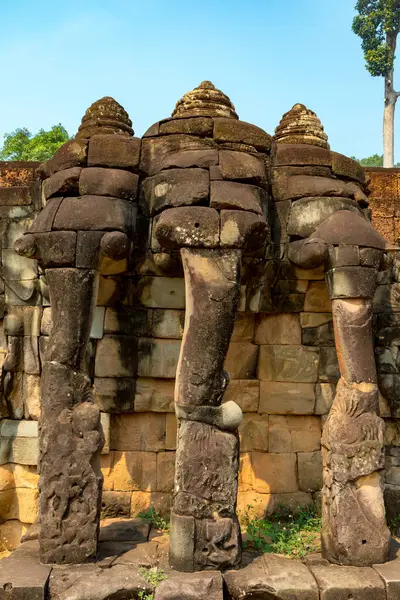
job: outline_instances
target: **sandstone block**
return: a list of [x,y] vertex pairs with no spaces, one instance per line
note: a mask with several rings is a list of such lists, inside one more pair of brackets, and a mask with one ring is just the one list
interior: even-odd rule
[[271,514],[277,511],[280,512],[282,505],[295,511],[305,506],[309,506],[313,504],[313,498],[311,493],[307,493],[302,491],[295,491],[297,492],[286,493],[282,493],[272,494],[269,502],[267,508],[267,514]]
[[193,205],[201,203],[208,199],[210,191],[209,186],[209,174],[207,170],[196,168],[190,168],[186,169],[170,169],[163,171],[152,177],[145,179],[143,183],[143,197],[141,201],[144,211],[152,216],[153,215],[168,207],[176,207],[184,205]]
[[331,312],[331,301],[329,297],[328,289],[324,281],[315,281],[311,282],[307,291],[305,301],[304,310],[308,312],[327,313]]
[[27,532],[28,528],[28,524],[21,523],[19,520],[10,520],[0,525],[0,543],[9,551],[15,550],[19,544],[22,536]]
[[189,573],[179,573],[173,572],[169,578],[158,585],[154,596],[154,600],[181,600],[184,598],[188,600],[223,600],[223,586],[222,575],[216,571]]
[[40,381],[40,377],[39,375],[24,373],[23,376],[23,388],[24,410],[24,418],[27,419],[38,420],[40,416],[41,410]]
[[131,493],[129,492],[103,491],[102,495],[101,512],[101,519],[120,518],[128,518],[130,515],[131,497]]
[[39,352],[38,337],[23,336],[23,369],[26,374],[40,375],[40,365]]
[[181,345],[181,340],[154,339],[150,338],[140,338],[138,344],[138,373],[139,377],[163,378],[174,378],[178,362]]
[[138,188],[139,176],[121,169],[117,169],[94,167],[82,169],[79,180],[79,195],[93,195],[108,196],[130,200],[136,198]]
[[175,450],[177,442],[177,419],[174,412],[174,414],[166,414],[166,450]]
[[342,600],[342,598],[347,598],[352,597],[358,600],[385,600],[386,596],[384,583],[374,569],[366,567],[353,567],[332,565],[326,564],[310,564],[309,567],[317,582],[320,592],[320,600]]
[[327,281],[331,299],[338,298],[373,298],[375,290],[377,273],[376,269],[364,267],[353,267],[340,267],[332,269],[327,272]]
[[269,420],[269,451],[277,453],[282,452],[312,452],[320,449],[321,439],[321,423],[319,417],[309,416],[292,416],[270,415]]
[[155,237],[162,247],[167,248],[194,247],[209,247],[211,248],[219,246],[219,215],[217,211],[211,208],[190,206],[192,207],[179,207],[166,210],[156,218],[153,225]]
[[268,451],[268,415],[249,414],[245,414],[241,424],[239,427],[240,445],[241,451],[245,452],[252,451]]
[[314,492],[320,490],[322,487],[322,460],[320,451],[313,452],[299,452],[297,456],[298,462],[299,486],[301,491],[310,492]]
[[164,338],[181,339],[182,337],[184,325],[184,312],[176,310],[154,310],[152,312],[151,335],[156,338]]
[[228,210],[222,210],[220,214],[221,222],[221,231],[220,235],[221,243],[221,247],[232,248],[244,248],[250,250],[256,250],[263,247],[267,241],[269,232],[267,224],[263,216],[248,211]]
[[333,314],[329,313],[305,312],[300,314],[300,323],[302,328],[315,328],[328,323],[332,321],[332,315]]
[[358,162],[348,157],[343,155],[336,152],[331,152],[332,162],[332,170],[335,175],[346,178],[352,179],[361,183],[365,183],[365,171]]
[[134,406],[135,386],[135,382],[134,378],[104,377],[105,378],[95,377],[93,390],[95,402],[99,406],[100,410],[106,413],[116,413],[132,411]]
[[182,134],[170,135],[164,137],[143,139],[141,149],[140,170],[150,176],[156,174],[164,169],[176,167],[180,168],[197,167],[207,168],[209,165],[218,165],[218,153],[213,142],[205,139]]
[[330,383],[316,383],[316,397],[315,414],[320,415],[324,415],[328,414],[330,409],[332,405],[335,394],[336,386]]
[[269,503],[271,499],[271,494],[257,492],[254,490],[243,491],[239,490],[237,502],[237,512],[240,522],[244,515],[256,518],[264,518]]
[[326,149],[312,145],[304,144],[277,144],[276,149],[275,157],[275,166],[292,165],[320,165],[330,167],[332,160],[330,151]]
[[162,492],[132,492],[131,509],[131,517],[139,515],[140,513],[148,510],[152,507],[164,517],[169,516],[171,505],[171,494]]
[[334,337],[334,333],[333,322],[331,321],[315,327],[304,327],[302,330],[302,344],[306,346],[335,346]]
[[213,137],[213,118],[199,116],[201,117],[183,118],[167,120],[159,124],[159,135],[183,134],[196,135],[203,137]]
[[113,489],[119,491],[156,491],[157,487],[157,471],[156,452],[151,452],[129,451],[127,452],[115,451],[112,470],[113,478]]
[[4,323],[4,331],[6,335],[11,336],[25,335],[28,336],[40,336],[40,326],[42,311],[42,309],[38,307],[28,306],[9,306],[7,314]]
[[157,488],[156,488],[158,492],[172,492],[174,488],[175,466],[175,452],[158,452],[157,455]]
[[318,371],[319,357],[317,349],[304,347],[299,345],[261,345],[258,366],[258,378],[264,381],[274,381],[306,383],[307,382],[316,382],[318,377]]
[[223,179],[232,180],[246,180],[251,181],[257,185],[263,186],[266,182],[266,178],[265,167],[261,159],[255,156],[242,152],[223,150],[219,152],[219,164]]
[[234,327],[231,338],[232,342],[240,341],[242,342],[246,341],[250,342],[253,341],[254,331],[255,315],[251,313],[238,313],[236,314]]
[[135,412],[149,412],[174,413],[174,381],[165,379],[139,378],[136,381],[135,408]]
[[335,347],[320,347],[320,360],[319,365],[318,380],[321,382],[327,382],[336,383],[340,376],[339,366],[338,363],[336,349]]
[[218,142],[227,142],[247,145],[252,146],[257,150],[261,152],[268,152],[271,147],[271,142],[272,138],[263,130],[256,126],[243,121],[220,117],[222,118],[214,118],[214,131],[213,138]]
[[114,452],[112,451],[107,454],[100,456],[100,460],[101,470],[103,477],[103,489],[108,491],[113,490],[114,482],[113,466],[114,456]]
[[373,565],[374,570],[378,573],[385,584],[387,596],[387,600],[397,600],[400,594],[400,564],[398,559],[387,563],[377,565]]
[[183,309],[185,306],[185,285],[184,280],[179,278],[159,277],[147,277],[141,279],[138,286],[138,294],[141,304],[147,307],[160,308]]
[[60,205],[54,220],[53,226],[55,230],[87,230],[91,231],[102,230],[115,230],[125,232],[130,232],[136,217],[137,207],[124,199],[101,196],[88,195],[86,196],[65,198]]
[[304,238],[309,236],[315,231],[316,227],[322,223],[328,218],[338,211],[351,211],[362,217],[356,201],[345,197],[325,196],[323,197],[305,197],[293,203],[288,223],[287,231],[289,235],[299,236]]
[[314,383],[295,383],[275,382],[260,381],[260,397],[259,412],[267,414],[290,414],[305,415],[314,413],[315,399]]
[[255,342],[258,344],[273,344],[286,345],[301,344],[301,330],[299,320],[299,316],[295,314],[284,313],[277,315],[260,315],[259,314],[255,332]]
[[13,490],[8,490],[0,492],[0,520],[3,522],[12,519],[17,519],[24,523],[32,523],[36,520],[38,512],[38,490],[26,488],[17,488]]
[[30,280],[38,278],[38,274],[36,262],[29,258],[17,254],[14,249],[2,249],[2,261],[4,278],[8,281]]
[[53,174],[49,178],[44,180],[42,186],[43,194],[46,200],[53,196],[78,195],[78,183],[80,174],[82,169],[79,167],[71,167],[73,168],[66,169]]
[[251,461],[251,454],[247,452],[245,453],[241,452],[239,461],[238,484],[238,492],[248,491],[252,490],[253,475],[253,471]]
[[267,210],[267,194],[263,188],[252,185],[226,181],[212,181],[210,191],[210,206],[218,210],[225,209],[236,209],[250,211],[262,215]]
[[253,471],[253,487],[256,492],[265,493],[283,493],[294,492],[298,490],[296,468],[296,453],[278,453],[280,454],[269,453],[253,452],[251,455],[251,460]]
[[225,362],[225,368],[228,372],[231,379],[250,379],[254,377],[256,372],[258,353],[258,346],[247,342],[232,342],[229,346]]
[[96,353],[95,370],[95,376],[100,378],[105,377],[134,377],[136,373],[137,358],[136,357],[136,344],[134,339],[127,336],[115,336],[107,335],[98,341]]
[[115,450],[156,452],[161,450],[165,450],[166,434],[166,414],[144,413],[137,414],[113,415],[111,431],[111,449]]
[[257,380],[241,380],[239,379],[230,381],[224,395],[223,400],[224,402],[233,401],[240,406],[241,410],[246,413],[253,412],[257,412],[258,410],[260,394],[260,382]]
[[91,136],[89,144],[88,155],[88,161],[87,163],[89,167],[96,166],[114,167],[115,168],[133,170],[139,166],[139,159],[141,142],[139,138],[133,138],[122,135],[112,135],[100,134]]

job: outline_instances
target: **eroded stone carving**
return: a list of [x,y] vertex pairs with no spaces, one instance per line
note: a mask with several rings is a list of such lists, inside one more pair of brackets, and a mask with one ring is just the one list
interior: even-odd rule
[[153,219],[152,246],[154,257],[180,251],[185,275],[186,297],[185,326],[176,380],[175,403],[178,422],[178,436],[175,483],[171,523],[170,565],[174,568],[183,571],[224,569],[238,566],[241,555],[240,530],[236,514],[237,480],[239,462],[239,441],[237,432],[242,416],[240,408],[233,402],[222,403],[229,376],[223,369],[240,295],[241,254],[262,249],[265,245],[268,233],[267,222],[266,160],[270,147],[270,137],[258,127],[239,121],[230,99],[208,82],[203,82],[199,87],[185,95],[178,103],[172,118],[153,125],[144,136],[140,169],[148,175],[142,186],[143,207]]
[[332,305],[335,342],[341,375],[334,402],[323,431],[323,471],[324,475],[322,544],[324,556],[334,563],[362,566],[383,562],[388,558],[390,533],[386,525],[381,475],[384,464],[383,437],[383,422],[379,415],[377,378],[372,339],[372,299],[375,291],[378,271],[386,244],[384,239],[374,230],[369,221],[367,197],[363,188],[365,180],[363,171],[357,163],[346,157],[329,151],[326,135],[316,115],[301,105],[296,105],[283,118],[277,130],[275,160],[272,185],[276,202],[291,201],[287,224],[289,239],[289,259],[297,266],[308,269],[323,265]]
[[102,480],[99,454],[104,442],[99,409],[93,402],[90,379],[86,367],[86,352],[98,290],[99,272],[107,267],[111,261],[121,261],[121,270],[125,269],[125,258],[129,250],[136,212],[135,201],[138,183],[139,140],[132,137],[131,121],[122,107],[111,98],[103,98],[90,107],[82,121],[77,137],[64,144],[51,159],[39,167],[46,204],[27,233],[16,241],[15,249],[19,254],[36,259],[45,272],[50,293],[53,324],[41,378],[42,412],[40,422],[40,554],[42,563],[78,563],[96,555],[101,500]]

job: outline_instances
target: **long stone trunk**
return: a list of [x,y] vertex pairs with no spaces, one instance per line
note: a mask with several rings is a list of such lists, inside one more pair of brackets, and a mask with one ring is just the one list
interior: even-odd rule
[[52,318],[52,328],[43,368],[41,384],[42,408],[40,423],[40,558],[43,563],[80,563],[96,554],[101,501],[102,479],[100,468],[100,451],[104,442],[100,421],[99,408],[93,403],[90,378],[85,374],[85,355],[91,327],[98,286],[98,272],[94,270],[70,268],[54,268],[46,271],[50,291]]
[[388,560],[390,533],[386,525],[381,472],[384,466],[384,455],[383,442],[384,424],[379,415],[377,376],[373,349],[372,326],[372,303],[370,299],[333,299],[332,306],[336,346],[341,376],[337,386],[336,396],[323,431],[322,442],[324,487],[323,492],[323,519],[322,538],[323,554],[330,562],[358,566],[367,566]]
[[171,523],[170,563],[173,568],[182,571],[235,568],[239,565],[241,554],[241,534],[236,514],[237,482],[239,462],[239,440],[237,430],[242,418],[241,409],[233,402],[221,404],[228,381],[228,376],[223,367],[231,336],[240,293],[240,268],[241,252],[237,250],[205,250],[181,249],[186,288],[186,312],[184,333],[176,380],[175,397],[178,431],[175,484]]
[[395,113],[395,108],[397,99],[397,95],[393,88],[393,72],[385,78],[385,99],[384,106],[383,129],[383,166],[387,168],[394,168],[394,135]]

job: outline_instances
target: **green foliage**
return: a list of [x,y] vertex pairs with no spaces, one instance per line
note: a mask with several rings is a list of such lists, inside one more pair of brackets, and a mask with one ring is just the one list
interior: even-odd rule
[[392,534],[396,536],[400,535],[399,534],[400,524],[400,514],[398,514],[391,520],[389,524],[389,528]]
[[164,532],[170,532],[170,525],[168,521],[162,517],[160,513],[153,507],[138,514],[138,517],[148,522],[153,526],[158,529]]
[[[371,156],[366,158],[361,159],[357,159],[357,158],[353,156],[351,157],[352,159],[358,161],[361,166],[366,167],[383,167],[383,155],[381,155],[375,154]],[[400,167],[400,162],[395,165],[396,169]]]
[[242,520],[242,525],[247,531],[247,548],[261,552],[259,553],[273,552],[297,558],[303,558],[310,552],[318,552],[320,548],[320,538],[321,520],[314,505],[302,507],[294,511],[285,507],[278,507],[277,512],[265,519],[261,519],[251,516],[253,506],[248,505]]
[[372,76],[385,76],[389,75],[393,67],[395,57],[394,52],[396,37],[400,29],[400,0],[358,0],[355,7],[358,13],[353,21],[352,30],[362,38],[362,46],[366,63],[366,67]]
[[12,132],[5,134],[3,146],[0,151],[0,160],[19,161],[44,161],[52,157],[53,155],[60,146],[70,139],[67,130],[60,124],[54,126],[48,131],[41,129],[35,136],[26,128],[19,128]]
[[[147,582],[155,588],[159,585],[162,581],[168,579],[164,572],[156,567],[149,569],[142,567],[139,570],[139,572]],[[148,593],[144,591],[140,591],[138,595],[139,600],[154,600],[154,593]]]

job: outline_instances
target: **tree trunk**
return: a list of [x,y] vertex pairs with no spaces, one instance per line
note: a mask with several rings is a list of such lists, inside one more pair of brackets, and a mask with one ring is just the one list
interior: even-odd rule
[[[384,117],[383,120],[383,166],[386,168],[394,168],[394,128],[395,106],[399,94],[394,91],[394,68],[392,64],[392,67],[385,77]],[[396,46],[396,37],[398,37],[389,31],[386,35],[386,42],[394,58]]]
[[385,97],[384,108],[383,131],[383,166],[387,168],[394,168],[394,127],[395,107],[397,99],[397,95],[393,88],[393,70],[389,75],[385,77]]

